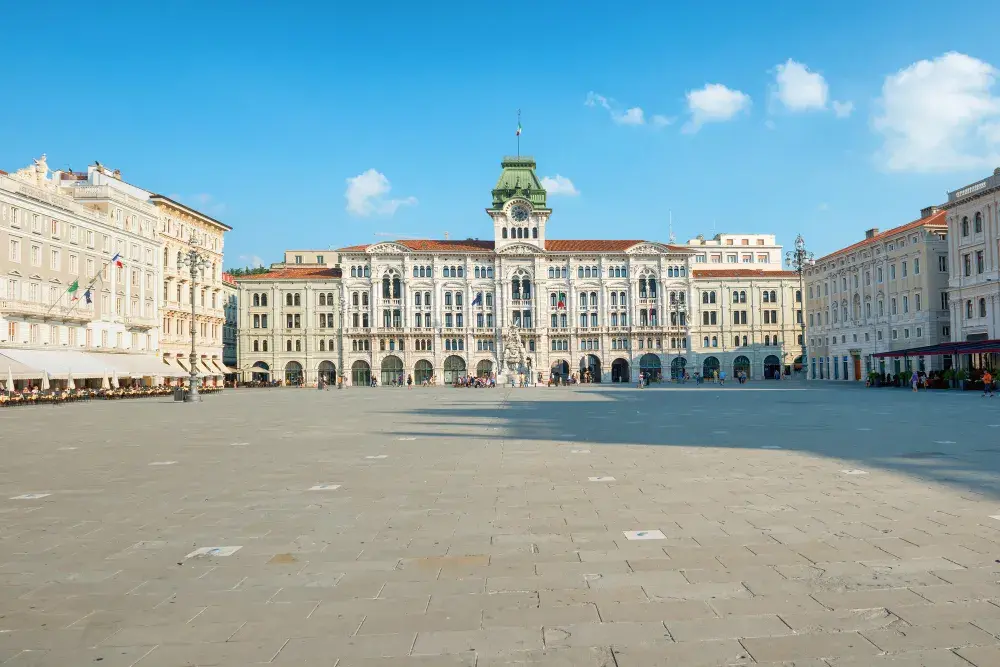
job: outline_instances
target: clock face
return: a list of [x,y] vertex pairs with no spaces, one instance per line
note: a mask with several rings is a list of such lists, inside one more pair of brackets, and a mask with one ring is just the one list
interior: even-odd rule
[[521,204],[517,204],[511,208],[511,216],[514,221],[519,222],[523,222],[527,220],[529,216],[529,211],[527,207]]

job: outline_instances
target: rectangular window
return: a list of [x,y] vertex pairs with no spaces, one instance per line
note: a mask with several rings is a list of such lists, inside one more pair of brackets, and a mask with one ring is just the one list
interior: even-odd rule
[[896,275],[895,264],[893,264],[889,266],[889,278],[890,280],[894,280],[896,279]]
[[949,292],[941,292],[941,310],[949,310]]
[[726,258],[726,262],[729,263],[737,263],[738,259],[736,254],[727,254]]
[[947,256],[938,256],[939,270],[941,272],[947,272],[948,270]]
[[914,275],[919,275],[920,271],[920,262],[919,258],[915,258],[913,264],[913,269]]
[[9,246],[9,259],[14,262],[20,262],[21,255],[20,248],[20,241],[16,239],[11,239]]
[[41,250],[40,246],[31,245],[31,264],[34,266],[41,266],[42,261],[41,258]]
[[60,231],[60,226],[58,221],[54,219],[50,221],[51,223],[50,228],[51,226],[51,236],[58,238]]
[[985,272],[984,250],[976,251],[976,266],[977,274],[981,274]]
[[69,272],[74,275],[79,275],[79,270],[78,257],[75,255],[70,255],[69,260]]
[[907,277],[908,273],[908,269],[907,262],[903,261],[901,264],[902,277]]
[[965,277],[971,276],[971,255],[967,253],[963,255],[963,273]]

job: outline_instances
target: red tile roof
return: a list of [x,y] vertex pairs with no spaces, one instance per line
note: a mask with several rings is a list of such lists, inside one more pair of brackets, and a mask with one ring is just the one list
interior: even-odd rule
[[309,267],[295,268],[289,267],[278,269],[265,273],[242,276],[235,279],[239,282],[248,281],[296,280],[329,280],[341,277],[341,269],[322,267]]
[[6,171],[0,170],[0,175],[8,175],[8,173]]
[[[546,240],[544,249],[551,252],[589,252],[593,253],[608,252],[623,252],[632,247],[646,241],[640,240]],[[402,245],[412,250],[422,252],[446,251],[467,252],[492,251],[496,244],[492,241],[470,240],[419,240],[407,239],[389,242]],[[338,252],[363,252],[374,244],[362,244],[339,249]],[[675,251],[682,251],[685,249],[675,246],[666,246]]]
[[880,233],[869,239],[865,239],[817,259],[815,263],[819,263],[842,254],[848,253],[854,250],[883,241],[892,236],[903,233],[925,226],[934,226],[947,227],[946,217],[944,211],[939,211],[928,216],[888,230]]
[[234,277],[228,272],[222,272],[222,281],[229,284],[235,285],[236,281]]
[[696,269],[692,271],[692,277],[705,279],[718,278],[784,278],[797,277],[798,273],[794,271],[771,271],[756,269],[722,269],[716,270]]

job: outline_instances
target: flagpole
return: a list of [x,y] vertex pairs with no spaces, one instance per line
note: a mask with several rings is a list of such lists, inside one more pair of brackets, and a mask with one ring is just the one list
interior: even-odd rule
[[517,111],[518,128],[517,131],[517,157],[519,157],[519,147],[521,127],[520,121],[521,111],[519,108]]

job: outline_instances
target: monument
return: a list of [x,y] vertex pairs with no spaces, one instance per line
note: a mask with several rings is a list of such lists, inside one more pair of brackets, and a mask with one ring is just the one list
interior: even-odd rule
[[518,373],[526,372],[526,352],[517,327],[511,326],[504,331],[502,338],[503,358],[505,371],[502,380],[504,384],[512,384],[516,382]]

